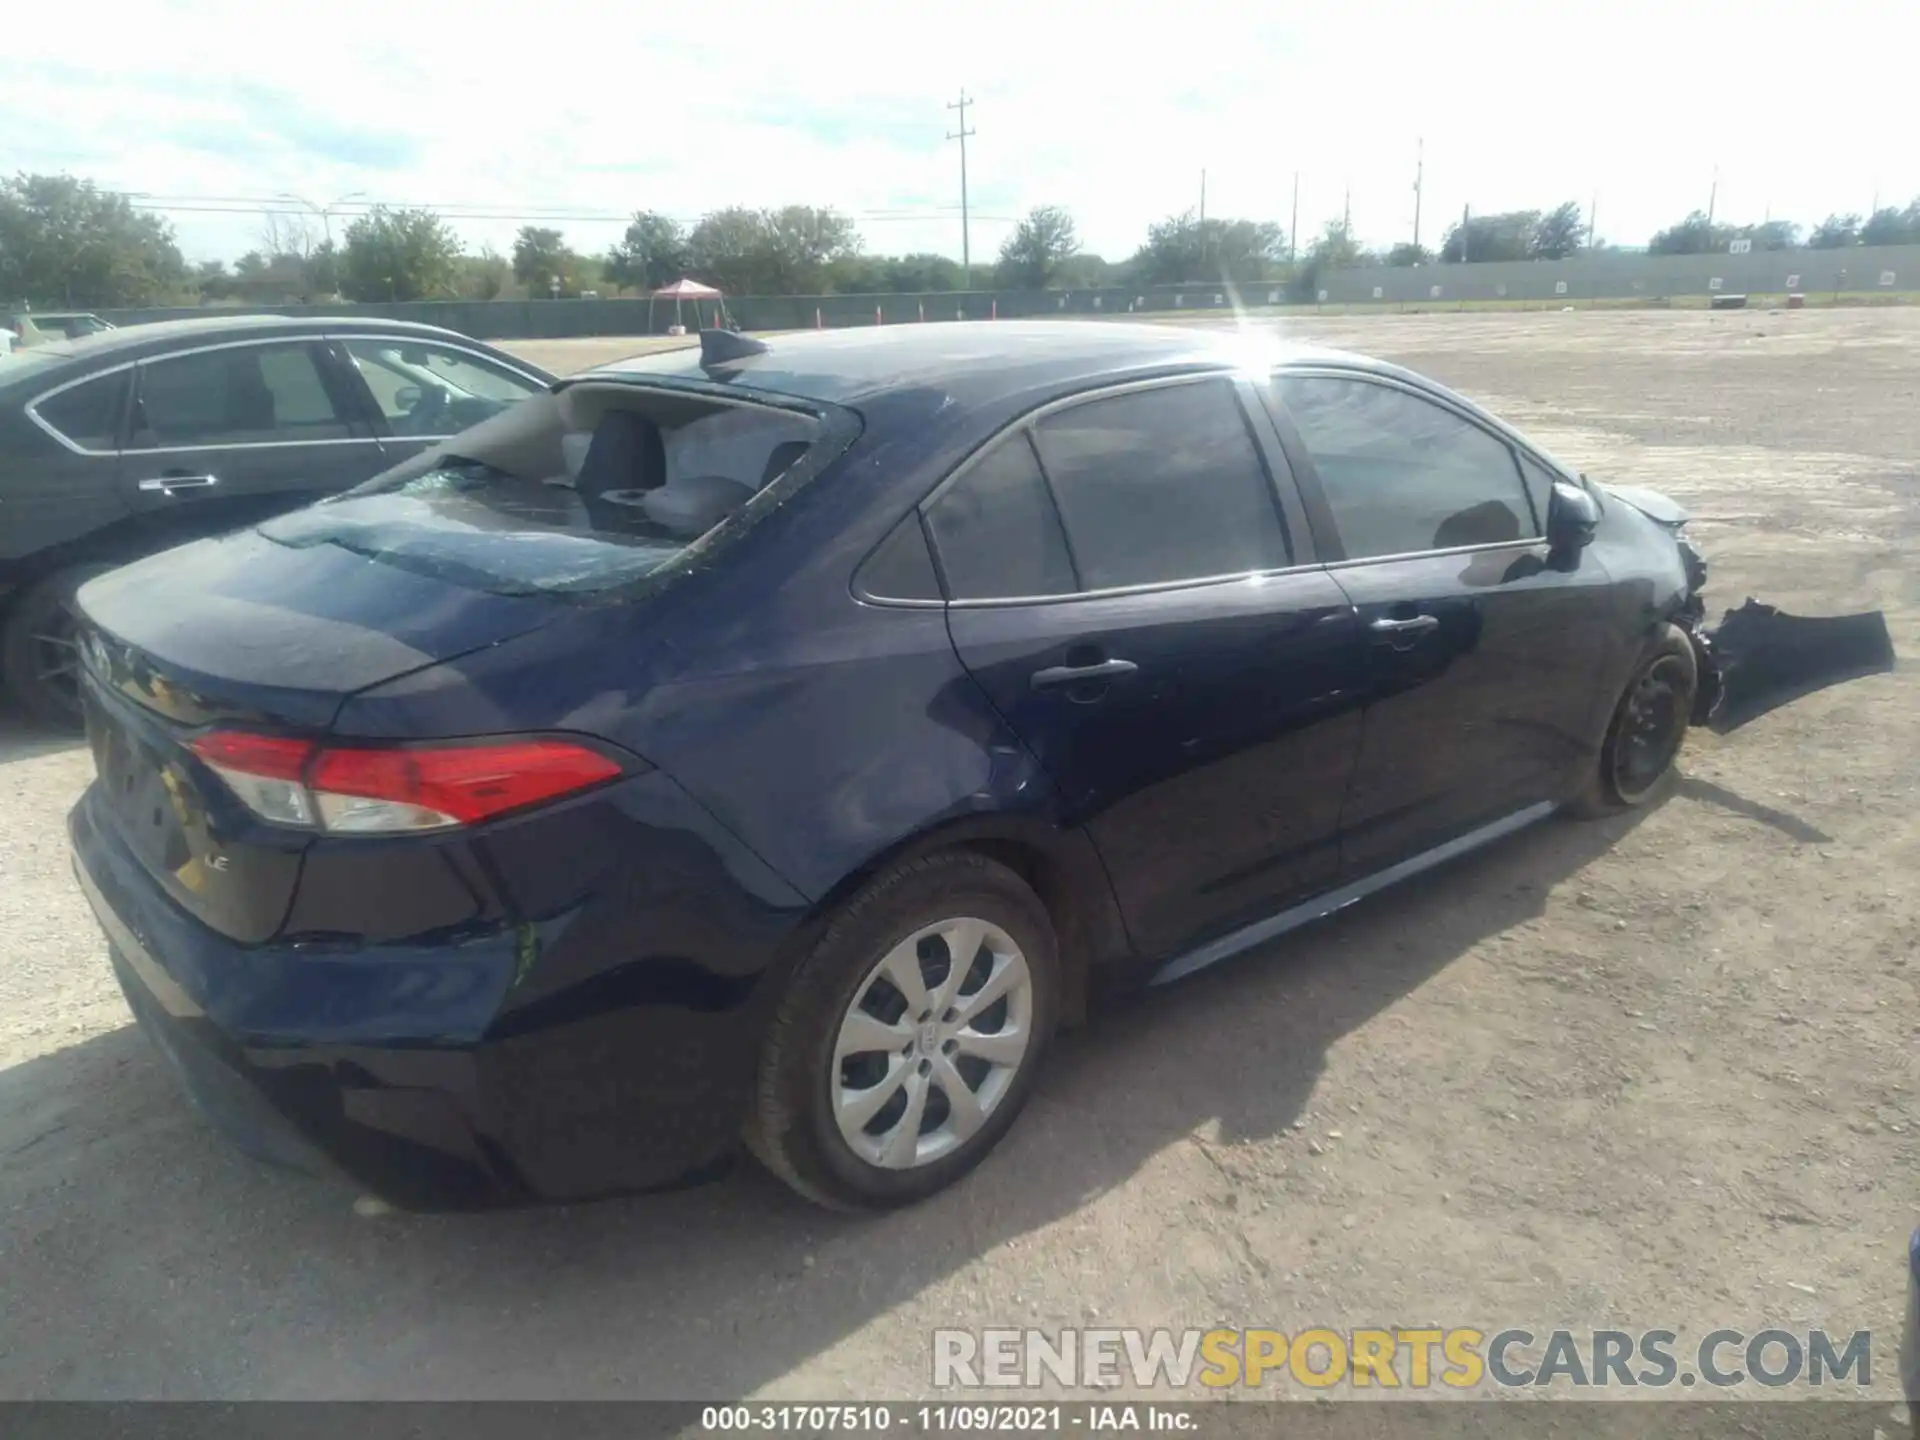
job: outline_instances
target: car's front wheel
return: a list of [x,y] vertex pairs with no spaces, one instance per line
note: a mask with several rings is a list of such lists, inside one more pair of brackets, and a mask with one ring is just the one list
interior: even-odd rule
[[1618,701],[1593,772],[1569,808],[1580,816],[1597,817],[1637,807],[1656,796],[1673,771],[1689,724],[1698,687],[1697,659],[1690,639],[1677,626],[1667,624],[1643,655]]
[[878,877],[840,911],[790,979],[764,1045],[747,1143],[766,1165],[803,1195],[836,1209],[880,1209],[915,1202],[949,1185],[977,1165],[1009,1129],[1031,1090],[1053,1028],[1058,992],[1057,942],[1046,909],[1019,876],[991,859],[969,852],[947,852],[902,863]]

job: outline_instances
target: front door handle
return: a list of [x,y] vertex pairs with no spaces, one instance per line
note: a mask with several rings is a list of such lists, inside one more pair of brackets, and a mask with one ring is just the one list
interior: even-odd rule
[[1083,665],[1066,665],[1043,668],[1031,676],[1032,689],[1041,690],[1109,680],[1136,673],[1138,668],[1134,662],[1116,658]]
[[1369,629],[1374,633],[1392,636],[1415,635],[1436,629],[1440,623],[1437,617],[1430,615],[1420,615],[1406,618],[1381,617],[1370,622]]
[[138,483],[138,489],[143,492],[171,495],[178,490],[207,488],[218,484],[218,477],[211,474],[183,474],[169,473],[161,476],[142,479]]

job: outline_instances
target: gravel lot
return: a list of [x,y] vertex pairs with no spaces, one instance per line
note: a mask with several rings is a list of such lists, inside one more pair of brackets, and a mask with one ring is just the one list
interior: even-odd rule
[[[913,1396],[930,1390],[928,1330],[954,1324],[1591,1326],[1875,1329],[1877,1382],[1893,1380],[1906,1239],[1920,1208],[1914,1117],[1920,685],[1913,670],[1817,695],[1728,739],[1694,736],[1676,795],[1652,814],[1598,825],[1553,822],[1071,1036],[1010,1143],[969,1183],[920,1209],[875,1221],[825,1217],[752,1169],[705,1191],[571,1209],[458,1218],[356,1216],[350,1193],[255,1166],[206,1130],[130,1021],[66,862],[61,816],[90,774],[83,748],[0,732],[0,1397]],[[1590,473],[1664,488],[1695,508],[1718,611],[1752,594],[1803,612],[1886,607],[1902,654],[1920,650],[1920,310],[1717,314],[1604,313],[1359,317],[1290,328],[1407,362],[1492,405]],[[632,351],[633,341],[517,346],[562,369]]]

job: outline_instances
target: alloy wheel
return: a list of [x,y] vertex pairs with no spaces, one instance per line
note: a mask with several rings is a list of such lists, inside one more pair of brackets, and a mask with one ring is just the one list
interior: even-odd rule
[[858,1157],[883,1169],[912,1169],[948,1156],[979,1131],[1007,1095],[1032,1047],[1035,985],[1025,955],[1005,931],[984,920],[960,916],[920,928],[889,949],[861,981],[839,1027],[832,1056],[831,1095],[838,1132]]
[[1692,703],[1692,688],[1685,664],[1676,656],[1666,655],[1647,668],[1629,691],[1614,741],[1611,759],[1615,787],[1623,800],[1633,801],[1647,793],[1669,769],[1682,743]]

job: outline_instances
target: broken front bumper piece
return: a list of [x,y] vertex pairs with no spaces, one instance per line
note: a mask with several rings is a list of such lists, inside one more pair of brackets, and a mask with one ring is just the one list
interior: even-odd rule
[[1722,735],[1807,694],[1853,679],[1893,671],[1895,655],[1883,612],[1827,617],[1796,617],[1749,598],[1743,606],[1727,613],[1718,627],[1691,632],[1700,664],[1700,682],[1692,720]]

